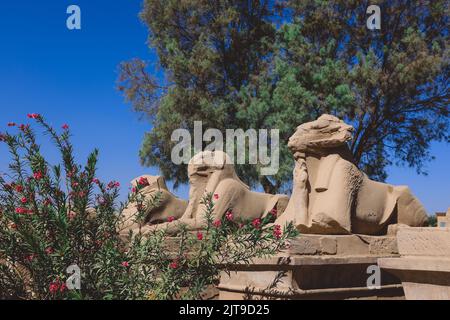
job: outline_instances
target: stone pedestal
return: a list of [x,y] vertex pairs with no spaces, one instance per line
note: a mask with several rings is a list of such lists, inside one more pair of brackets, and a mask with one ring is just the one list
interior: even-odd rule
[[400,278],[404,288],[406,299],[411,300],[450,300],[450,228],[400,228],[398,232],[398,247],[401,258],[383,258],[378,261],[380,267],[384,270]]
[[[384,257],[398,257],[398,252],[395,237],[389,236],[375,237],[354,235],[342,236],[302,235],[296,239],[291,241],[289,248],[274,258],[254,260],[250,265],[234,265],[230,273],[222,273],[218,288],[220,292],[219,299],[225,300],[238,299],[257,299],[261,298],[270,299],[400,299],[404,296],[400,281],[394,276],[381,270],[377,266],[377,259]],[[381,274],[381,284],[379,288],[375,289],[368,288],[367,281],[374,271],[368,271],[369,266],[374,266]]]

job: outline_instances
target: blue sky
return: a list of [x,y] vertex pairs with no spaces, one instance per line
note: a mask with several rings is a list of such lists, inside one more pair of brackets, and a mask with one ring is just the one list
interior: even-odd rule
[[[71,126],[78,159],[82,161],[92,149],[98,147],[100,151],[99,176],[107,180],[114,179],[120,181],[125,192],[130,180],[142,174],[158,174],[158,168],[145,168],[140,165],[138,154],[144,133],[152,128],[134,112],[116,89],[117,66],[122,61],[137,57],[154,62],[157,56],[146,46],[147,30],[137,17],[142,0],[70,0],[43,0],[39,1],[23,0],[19,1],[2,1],[0,5],[0,131],[6,130],[7,121],[26,122],[26,113],[42,113],[56,128],[67,122]],[[429,176],[418,176],[412,168],[389,167],[388,183],[409,185],[430,212],[445,211],[450,204],[450,147],[443,143],[433,143],[431,151],[437,159],[427,165]],[[71,4],[79,5],[82,11],[82,30],[70,31],[66,28],[66,8]],[[6,171],[8,160],[6,150],[0,147],[0,172]],[[51,159],[57,160],[55,152],[46,143],[44,150]],[[187,187],[183,186],[174,192],[181,196],[187,198]]]

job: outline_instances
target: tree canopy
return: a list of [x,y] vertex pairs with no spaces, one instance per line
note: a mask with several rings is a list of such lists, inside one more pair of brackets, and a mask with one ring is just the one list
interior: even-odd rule
[[[424,165],[433,157],[428,150],[432,141],[449,141],[449,93],[448,2],[444,0],[424,1],[395,0],[366,2],[350,0],[259,1],[145,0],[140,17],[149,28],[149,45],[157,51],[161,73],[155,71],[142,59],[133,59],[120,65],[119,88],[136,111],[147,115],[153,129],[146,134],[140,154],[143,164],[158,166],[167,179],[173,179],[176,185],[187,181],[186,168],[170,162],[171,150],[175,143],[170,141],[173,130],[180,128],[193,129],[194,121],[202,121],[205,128],[279,129],[281,138],[280,169],[275,176],[259,176],[259,166],[237,165],[241,177],[252,186],[261,185],[267,193],[281,191],[291,179],[293,160],[286,145],[287,140],[299,124],[313,119],[325,112],[337,115],[355,127],[355,135],[350,147],[357,165],[375,179],[384,180],[387,176],[385,168],[390,164],[409,165],[424,174]],[[370,30],[366,27],[367,7],[377,3],[381,9],[381,30]]]

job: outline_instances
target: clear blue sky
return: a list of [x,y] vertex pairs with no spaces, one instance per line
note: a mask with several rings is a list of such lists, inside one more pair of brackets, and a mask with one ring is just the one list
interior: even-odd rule
[[[142,0],[43,0],[39,1],[24,0],[20,1],[2,1],[0,5],[0,131],[6,130],[7,121],[24,122],[27,113],[41,113],[56,127],[68,122],[74,135],[73,139],[79,160],[83,161],[89,151],[96,147],[100,149],[101,158],[99,176],[104,179],[115,179],[121,182],[125,192],[131,179],[144,173],[158,174],[158,168],[145,168],[140,165],[138,154],[144,133],[152,129],[150,125],[131,110],[115,87],[118,63],[134,57],[140,57],[150,61],[155,60],[155,55],[146,45],[147,29],[137,18]],[[444,211],[450,204],[450,147],[442,143],[434,143],[431,151],[437,158],[428,165],[429,176],[418,176],[413,169],[390,167],[388,182],[395,184],[407,184],[421,200],[429,212]],[[71,4],[80,5],[82,12],[82,31],[69,31],[66,27],[66,8]],[[0,150],[0,172],[7,170],[7,152],[3,146]],[[175,193],[187,198],[187,187],[180,187]],[[53,150],[44,148],[51,159],[56,159]]]

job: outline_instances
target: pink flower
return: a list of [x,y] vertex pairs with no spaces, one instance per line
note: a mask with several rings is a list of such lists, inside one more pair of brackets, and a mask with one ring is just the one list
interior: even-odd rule
[[201,232],[197,232],[197,239],[201,241],[202,239],[203,241],[203,233]]
[[280,225],[275,225],[274,227],[273,234],[276,239],[280,239],[282,234],[281,227]]
[[67,130],[69,129],[69,126],[66,124],[65,123],[62,127],[62,129]]
[[35,254],[31,254],[25,257],[25,259],[26,261],[31,262],[34,260],[36,255]]
[[12,122],[9,122],[8,125],[8,127],[11,127],[16,126],[16,123]]
[[20,185],[16,185],[15,190],[20,193],[23,192],[24,188]]
[[7,140],[6,139],[6,136],[5,135],[0,133],[0,142],[3,141]]
[[45,249],[45,253],[48,255],[52,254],[53,252],[54,254],[54,249],[52,247],[48,247]]
[[274,208],[269,212],[275,217],[277,216],[277,210],[278,209]]
[[28,125],[21,124],[19,127],[20,130],[24,132],[29,130],[30,126]]
[[72,184],[72,188],[75,188],[79,186],[79,183],[77,182],[73,182]]
[[19,207],[15,209],[15,212],[18,214],[30,214],[34,213],[32,211],[22,207]]
[[217,220],[213,222],[213,226],[217,228],[219,228],[220,227],[222,223],[221,220]]
[[172,222],[176,220],[174,216],[170,216],[168,219],[168,222]]
[[136,193],[137,191],[138,190],[134,187],[131,189],[132,193]]
[[214,194],[214,199],[217,200],[219,199],[219,195],[218,194]]
[[60,292],[62,293],[66,291],[68,289],[65,283],[61,283],[60,288]]
[[261,219],[257,218],[258,219],[254,219],[252,222],[252,224],[255,228],[259,228],[261,224]]
[[121,264],[122,266],[127,268],[128,266],[129,268],[129,262],[127,261],[123,261]]
[[170,268],[173,269],[177,269],[179,267],[178,262],[177,260],[173,260],[169,265]]
[[232,212],[230,211],[229,210],[226,214],[226,218],[228,221],[232,221],[234,218],[234,216]]
[[54,295],[59,292],[62,293],[63,293],[68,289],[66,284],[58,279],[57,279],[49,284],[49,292],[53,295]]
[[51,284],[50,282],[49,288],[49,292],[54,295],[55,294],[59,291],[60,286],[59,282],[52,282]]
[[147,178],[143,177],[141,177],[138,182],[139,186],[140,186],[144,187],[149,186],[149,182]]
[[98,178],[93,178],[92,180],[92,184],[93,183],[98,185],[100,182]]
[[34,179],[39,180],[43,178],[43,176],[42,172],[38,171],[34,173],[34,176],[33,174]]
[[120,183],[115,181],[112,181],[108,183],[108,188],[111,189],[120,187]]
[[26,197],[22,197],[21,199],[21,203],[24,204],[25,204],[29,201],[28,200]]
[[39,114],[33,113],[32,114],[28,114],[27,117],[31,119],[39,119],[41,116]]

